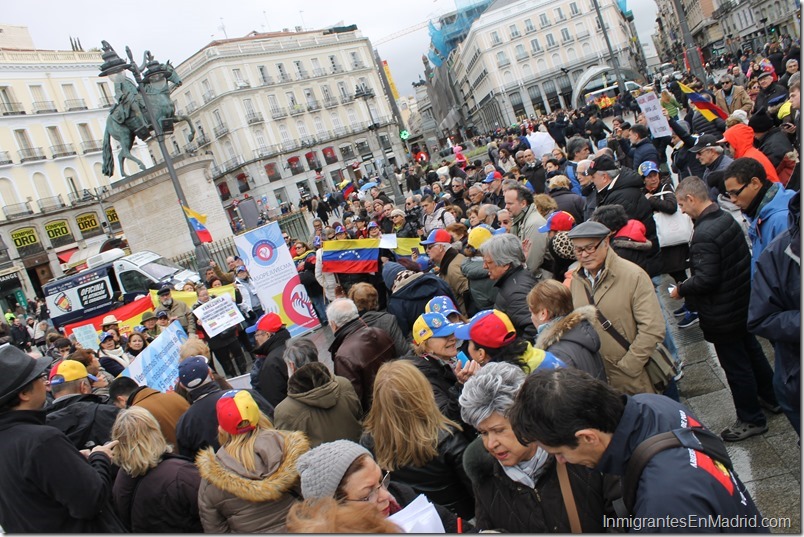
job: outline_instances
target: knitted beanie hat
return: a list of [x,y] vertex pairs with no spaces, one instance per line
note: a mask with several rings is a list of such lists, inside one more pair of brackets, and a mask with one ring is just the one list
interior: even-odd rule
[[422,276],[422,273],[418,273],[408,270],[404,270],[397,274],[394,279],[394,283],[392,289],[392,293],[396,292],[416,278]]
[[339,440],[322,444],[299,457],[296,467],[300,476],[302,496],[306,499],[333,498],[338,487],[349,466],[360,456],[366,454],[371,455],[369,451],[357,443],[346,440]]

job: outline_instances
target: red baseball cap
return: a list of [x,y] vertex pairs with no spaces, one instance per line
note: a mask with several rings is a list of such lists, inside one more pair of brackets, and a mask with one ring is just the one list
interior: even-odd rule
[[538,232],[545,233],[551,231],[568,231],[572,229],[575,224],[575,220],[572,215],[565,211],[553,211],[548,217],[545,225],[539,227]]
[[455,332],[456,338],[463,340],[471,340],[476,344],[485,347],[496,349],[506,346],[516,339],[516,330],[508,316],[500,310],[486,310],[478,313],[467,323],[460,326]]
[[436,229],[431,231],[426,240],[420,242],[423,246],[439,243],[445,243],[449,244],[453,242],[452,237],[449,232],[444,229]]
[[271,333],[276,333],[285,325],[279,315],[273,312],[269,312],[260,317],[256,324],[246,329],[246,333],[253,333],[257,331],[263,331]]

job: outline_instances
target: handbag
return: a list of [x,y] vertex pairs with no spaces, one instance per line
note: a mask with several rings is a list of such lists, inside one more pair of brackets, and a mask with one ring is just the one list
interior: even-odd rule
[[570,483],[567,469],[565,463],[556,461],[556,469],[559,481],[560,489],[567,514],[570,523],[571,533],[576,534],[583,533],[578,513],[576,504]]
[[[646,372],[652,385],[658,394],[662,394],[667,388],[672,380],[678,373],[677,366],[668,349],[664,346],[662,342],[658,342],[655,349],[653,350],[645,367]],[[591,294],[588,288],[584,284],[584,289],[586,293],[589,303],[595,307],[596,311],[596,315],[603,329],[619,344],[627,351],[631,348],[628,340],[613,327],[611,322],[607,319],[597,307]]]
[[[655,223],[659,245],[661,248],[689,243],[692,237],[693,231],[693,224],[690,217],[677,208],[675,213],[669,214],[658,211],[653,212],[653,218]],[[664,196],[667,192],[661,192],[653,195],[658,196]]]

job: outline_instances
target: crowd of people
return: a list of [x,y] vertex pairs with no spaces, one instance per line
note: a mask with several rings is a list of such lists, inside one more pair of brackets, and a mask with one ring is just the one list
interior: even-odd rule
[[[310,237],[283,236],[317,316],[334,334],[326,359],[309,337],[292,338],[282,318],[263,305],[243,261],[235,256],[205,268],[200,285],[187,284],[202,305],[216,286],[234,284],[234,299],[247,321],[212,337],[168,285],[158,290],[159,305],[132,334],[121,334],[113,314],[104,319],[97,353],[42,327],[40,358],[12,335],[0,349],[0,469],[0,527],[9,532],[399,532],[389,517],[425,494],[446,531],[601,532],[632,521],[761,517],[722,443],[739,441],[768,432],[766,413],[785,413],[796,432],[800,433],[800,203],[798,175],[799,74],[789,60],[781,73],[771,61],[732,69],[713,83],[684,79],[728,112],[728,119],[710,121],[670,83],[661,101],[673,136],[653,139],[646,116],[636,112],[633,125],[617,114],[610,129],[594,109],[563,111],[490,135],[484,159],[406,166],[397,177],[408,194],[402,210],[378,186],[346,198],[312,199],[313,231]],[[699,326],[723,367],[736,411],[735,422],[715,435],[678,398],[683,362],[669,328],[672,321],[682,329]],[[165,394],[119,374],[174,320],[191,336],[182,347],[175,389]],[[322,244],[331,240],[379,238],[385,233],[420,241],[409,257],[383,248],[374,273],[324,273]],[[550,153],[535,155],[528,136],[545,129],[556,142]],[[774,343],[775,366],[772,370],[756,336]],[[227,379],[248,373],[251,389],[232,389]],[[669,281],[668,296],[682,302],[669,312],[658,298]],[[762,531],[767,528],[745,525],[715,530]],[[762,89],[752,97],[749,85],[756,81]]]

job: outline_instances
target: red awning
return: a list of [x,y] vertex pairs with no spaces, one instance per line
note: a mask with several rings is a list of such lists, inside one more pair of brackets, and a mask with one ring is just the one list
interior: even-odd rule
[[76,247],[57,253],[57,256],[61,263],[68,263],[70,259],[77,250],[78,252],[78,248]]

